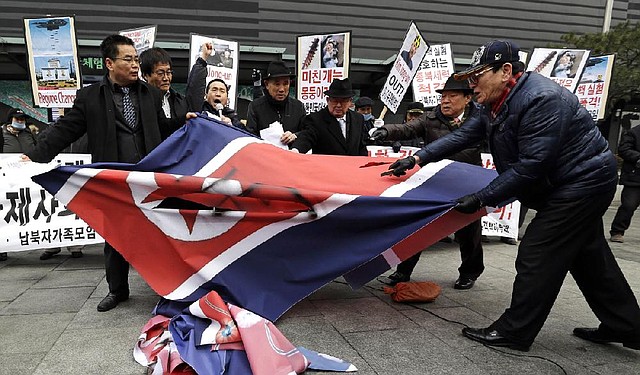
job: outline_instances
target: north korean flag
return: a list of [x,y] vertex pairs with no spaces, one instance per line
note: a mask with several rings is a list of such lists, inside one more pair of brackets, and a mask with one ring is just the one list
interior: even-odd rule
[[456,198],[480,190],[496,176],[495,171],[447,160],[415,169],[401,178],[380,175],[393,159],[299,154],[275,147],[243,131],[204,117],[199,117],[190,121],[137,164],[107,163],[61,167],[33,178],[90,225],[131,263],[154,290],[166,299],[193,302],[214,289],[227,301],[274,321],[296,303],[324,285],[343,275],[352,286],[358,287],[405,259],[480,217],[485,211],[468,216],[451,210]]

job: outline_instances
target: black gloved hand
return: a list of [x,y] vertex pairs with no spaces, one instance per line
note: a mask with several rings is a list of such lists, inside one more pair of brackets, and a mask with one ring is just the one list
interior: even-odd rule
[[370,137],[371,139],[376,141],[380,141],[384,140],[388,136],[388,132],[387,129],[383,128],[377,128],[371,135]]
[[408,157],[400,159],[396,161],[389,166],[388,171],[382,173],[381,176],[393,174],[393,175],[398,177],[406,174],[406,170],[409,170],[415,167],[416,163],[416,159],[412,156],[408,156]]
[[458,211],[462,213],[469,214],[474,213],[480,209],[483,205],[481,201],[476,194],[470,194],[457,199],[456,200],[457,204],[454,208]]
[[261,73],[259,69],[253,69],[251,77],[254,84],[254,86],[261,86],[262,84],[262,80]]

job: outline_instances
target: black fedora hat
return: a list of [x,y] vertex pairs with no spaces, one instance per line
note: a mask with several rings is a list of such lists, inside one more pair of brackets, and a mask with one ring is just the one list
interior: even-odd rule
[[443,88],[435,90],[436,92],[440,94],[444,91],[451,91],[456,90],[461,91],[466,94],[470,94],[473,93],[473,89],[470,88],[467,80],[456,80],[452,74],[447,80]]
[[348,77],[342,80],[338,79],[334,79],[330,85],[328,90],[323,92],[327,97],[343,98],[352,98],[355,94],[352,89],[352,85]]
[[273,61],[269,63],[267,70],[267,74],[264,79],[276,78],[281,77],[287,77],[292,78],[296,76],[290,72],[283,61]]

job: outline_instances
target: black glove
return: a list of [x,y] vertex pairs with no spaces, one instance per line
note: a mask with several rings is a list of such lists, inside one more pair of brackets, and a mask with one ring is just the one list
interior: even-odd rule
[[480,209],[483,205],[481,201],[476,194],[470,194],[457,199],[456,200],[457,204],[454,208],[458,211],[462,213],[469,214],[474,213]]
[[415,167],[416,163],[416,159],[412,156],[408,156],[408,157],[400,159],[396,161],[389,166],[388,171],[382,173],[381,176],[393,174],[393,175],[398,177],[406,174],[406,170],[409,170]]
[[385,139],[388,135],[388,133],[387,129],[383,128],[378,128],[371,134],[370,138],[373,140],[377,141],[381,141]]
[[261,73],[259,69],[253,69],[251,77],[255,86],[261,86],[262,84],[262,80]]

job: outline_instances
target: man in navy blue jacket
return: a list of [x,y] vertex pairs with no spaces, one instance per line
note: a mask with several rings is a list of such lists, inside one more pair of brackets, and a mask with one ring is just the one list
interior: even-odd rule
[[463,328],[463,335],[485,344],[527,351],[542,327],[556,299],[567,272],[571,273],[594,313],[602,324],[597,328],[577,328],[572,332],[580,338],[599,343],[617,342],[634,349],[640,349],[640,308],[606,241],[602,219],[616,191],[617,176],[615,158],[586,109],[581,106],[576,96],[549,79],[536,73],[524,72],[524,65],[519,61],[518,48],[512,42],[495,40],[484,44],[474,53],[470,68],[456,75],[456,79],[467,79],[479,103],[483,105],[477,116],[468,119],[460,129],[427,145],[412,157],[401,159],[389,166],[395,176],[402,175],[417,164],[425,165],[487,138],[498,175],[488,186],[477,192],[458,199],[456,209],[463,213],[473,213],[485,206],[496,206],[514,197],[537,212],[519,245],[511,304],[498,320],[486,328]]

